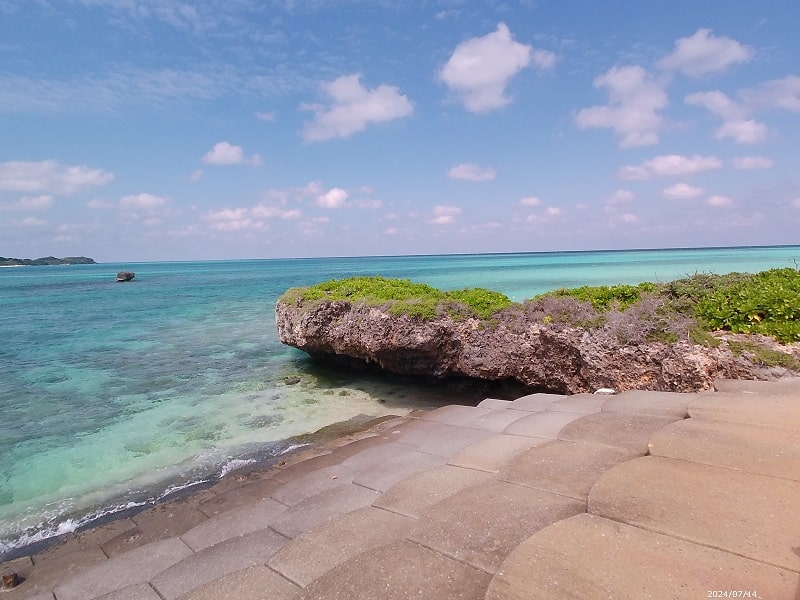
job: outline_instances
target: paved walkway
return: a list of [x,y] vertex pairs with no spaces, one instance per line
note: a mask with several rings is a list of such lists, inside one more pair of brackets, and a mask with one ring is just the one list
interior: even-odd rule
[[533,394],[511,402],[487,399],[477,407],[453,406],[385,421],[367,432],[296,457],[269,472],[222,481],[214,488],[78,535],[38,555],[2,565],[1,572],[16,571],[27,580],[2,599],[70,600],[419,599],[497,600],[579,598],[721,598],[800,599],[800,379],[773,383],[720,380],[714,393],[684,394],[633,391],[614,396]]

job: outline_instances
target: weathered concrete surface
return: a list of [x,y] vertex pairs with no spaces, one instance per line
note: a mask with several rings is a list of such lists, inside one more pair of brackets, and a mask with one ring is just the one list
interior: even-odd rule
[[664,599],[705,598],[713,590],[741,591],[750,594],[755,590],[758,598],[793,599],[800,585],[800,574],[767,565],[722,551],[595,516],[583,514],[566,519],[547,527],[515,549],[500,568],[486,595],[486,600],[547,600],[562,598]]
[[67,538],[47,551],[0,566],[26,578],[18,588],[3,593],[3,600],[186,600],[438,598],[510,599],[545,598],[705,598],[711,589],[754,591],[762,598],[800,598],[800,431],[793,420],[800,406],[800,380],[780,383],[716,382],[719,392],[686,395],[644,392],[607,396],[530,395],[512,402],[492,400],[479,407],[453,407],[386,421],[369,430],[303,451],[264,471],[235,476],[185,498]]
[[800,505],[800,483],[793,481],[660,457],[647,456],[624,463],[605,473],[594,486],[589,497],[589,513],[696,543],[725,550],[732,553],[786,569],[800,571],[800,520],[797,516]]

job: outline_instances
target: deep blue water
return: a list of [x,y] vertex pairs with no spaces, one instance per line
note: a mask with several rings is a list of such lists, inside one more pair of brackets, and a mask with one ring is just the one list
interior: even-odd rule
[[[411,409],[464,399],[463,392],[316,367],[303,353],[279,344],[274,323],[274,303],[286,288],[352,275],[378,275],[407,278],[447,289],[480,286],[500,291],[518,301],[557,287],[670,280],[697,272],[754,271],[797,264],[800,247],[743,248],[477,255],[81,265],[77,266],[0,268],[0,516],[0,553],[76,526],[99,515],[153,499],[174,488],[216,476],[257,456],[285,451],[284,439],[359,415],[401,414]],[[128,284],[113,282],[118,270],[135,270],[137,278]],[[300,377],[300,384],[287,385],[286,377]]]

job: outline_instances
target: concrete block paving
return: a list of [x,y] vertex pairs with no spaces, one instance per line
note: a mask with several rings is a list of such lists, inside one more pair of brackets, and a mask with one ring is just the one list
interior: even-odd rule
[[693,395],[634,390],[615,395],[533,394],[511,401],[486,398],[478,407],[452,406],[383,421],[367,431],[303,450],[267,469],[228,477],[212,487],[121,520],[70,536],[40,553],[0,565],[2,573],[14,571],[25,581],[2,595],[3,600],[329,600],[436,599],[513,600],[575,598],[704,598],[716,591],[751,598],[800,599],[800,379],[771,382],[717,381],[714,390]]

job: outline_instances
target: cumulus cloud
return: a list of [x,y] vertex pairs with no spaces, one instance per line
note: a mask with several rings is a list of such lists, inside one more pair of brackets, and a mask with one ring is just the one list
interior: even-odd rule
[[461,214],[462,210],[460,207],[452,206],[446,206],[442,205],[434,207],[429,216],[428,222],[432,224],[441,225],[449,224],[453,223],[456,217]]
[[334,209],[344,207],[349,196],[348,192],[340,188],[333,188],[322,194],[316,197],[316,204],[321,207],[325,208]]
[[513,99],[506,94],[506,88],[513,77],[521,70],[529,66],[533,62],[539,69],[549,69],[555,64],[556,56],[551,52],[544,50],[534,50],[531,46],[519,43],[514,40],[508,27],[503,23],[499,23],[495,31],[482,37],[471,38],[459,44],[439,73],[439,77],[463,104],[470,111],[479,113],[501,108],[509,104]]
[[630,203],[635,199],[635,195],[629,190],[623,189],[619,189],[607,200],[606,204],[611,206]]
[[788,76],[787,77],[768,81],[758,86],[739,91],[743,101],[748,107],[755,109],[759,108],[782,109],[800,113],[800,76]]
[[799,198],[792,200],[792,205],[796,208],[800,209],[800,198]]
[[12,203],[0,204],[0,210],[7,210],[24,212],[29,211],[38,211],[48,209],[53,205],[54,199],[52,195],[44,194],[45,195],[33,196],[24,196],[17,201]]
[[731,38],[720,36],[714,36],[712,30],[700,28],[693,36],[677,39],[673,52],[666,56],[658,63],[661,68],[670,71],[678,71],[691,77],[698,77],[709,74],[723,71],[735,64],[749,61],[754,54],[752,49]]
[[729,137],[734,139],[739,144],[753,144],[762,142],[766,140],[768,136],[768,130],[767,126],[754,120],[738,120],[725,122],[715,133],[715,138],[722,139]]
[[448,172],[448,177],[452,179],[461,179],[476,182],[482,182],[494,180],[496,177],[496,170],[490,167],[485,167],[471,163],[462,163],[451,168]]
[[119,200],[120,207],[130,210],[152,211],[162,207],[168,202],[165,198],[147,193],[141,193],[136,195],[130,195],[123,197]]
[[732,205],[732,200],[726,196],[718,195],[714,195],[709,197],[707,201],[708,204],[713,207],[724,207]]
[[705,192],[701,188],[695,187],[685,183],[678,183],[663,190],[663,194],[666,198],[679,200],[688,199],[692,199],[700,196]]
[[550,206],[540,213],[532,213],[526,217],[526,222],[530,224],[537,224],[548,223],[563,214],[563,210],[558,207]]
[[[215,144],[204,156],[202,160],[207,164],[224,166],[229,165],[250,164],[256,166],[260,164],[262,160],[260,155],[256,154],[246,158],[244,150],[241,146],[233,145],[226,141],[222,141]],[[199,175],[202,176],[202,170]]]
[[595,79],[594,86],[599,89],[606,89],[608,96],[608,104],[581,109],[575,116],[575,121],[580,130],[592,127],[613,129],[617,135],[621,147],[629,147],[651,145],[657,143],[659,139],[658,131],[663,127],[664,121],[658,111],[666,107],[669,101],[662,82],[656,80],[641,67],[635,66],[615,67]]
[[722,168],[722,161],[713,156],[705,156],[695,155],[687,157],[680,155],[662,155],[646,161],[640,165],[622,167],[618,173],[619,178],[630,180],[645,180],[662,177],[669,177],[685,175]]
[[529,196],[531,197],[524,197],[519,200],[519,205],[529,207],[538,206],[541,204],[541,200],[537,197]]
[[233,209],[224,209],[208,213],[205,218],[209,223],[211,229],[224,232],[235,232],[250,229],[260,229],[264,227],[264,222],[255,220],[250,216],[250,211],[246,208],[237,208]]
[[369,90],[360,83],[361,74],[354,74],[340,77],[322,85],[322,90],[331,100],[330,105],[312,104],[301,105],[301,109],[312,111],[315,119],[306,123],[303,130],[303,138],[307,141],[321,141],[337,138],[346,138],[365,129],[368,125],[390,121],[410,115],[413,111],[413,105],[405,95],[400,94],[398,88],[384,84]]
[[749,156],[745,157],[736,157],[732,159],[732,163],[735,169],[742,170],[748,170],[767,169],[772,168],[773,162],[770,158],[761,156]]
[[95,187],[106,185],[114,179],[114,174],[98,168],[92,168],[85,165],[73,166],[64,165],[54,159],[36,162],[14,161],[0,163],[0,191],[10,191],[28,193],[41,193],[59,195],[71,195]]

